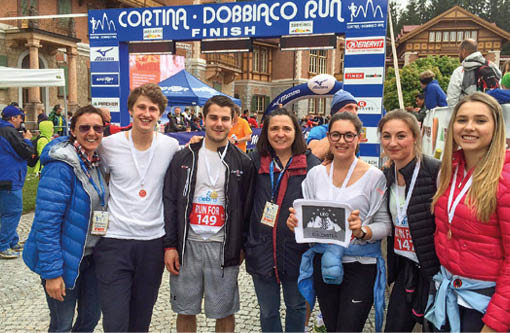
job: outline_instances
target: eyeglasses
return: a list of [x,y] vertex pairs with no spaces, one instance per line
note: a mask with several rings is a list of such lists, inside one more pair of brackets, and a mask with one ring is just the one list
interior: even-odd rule
[[327,134],[332,142],[337,142],[343,137],[346,143],[352,143],[354,140],[358,135],[358,134],[351,132],[342,133],[338,132],[334,131],[336,132],[331,132]]
[[87,133],[89,132],[91,128],[97,133],[103,133],[104,127],[105,126],[99,125],[80,125],[78,128],[81,133]]

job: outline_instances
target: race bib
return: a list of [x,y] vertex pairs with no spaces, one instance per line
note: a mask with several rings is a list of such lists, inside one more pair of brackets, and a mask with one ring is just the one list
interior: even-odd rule
[[278,205],[271,202],[266,202],[266,203],[261,220],[261,223],[266,225],[270,227],[274,227],[277,218],[279,206]]
[[411,252],[415,252],[414,246],[407,221],[407,217],[405,217],[400,226],[395,226],[394,247],[395,251]]
[[215,233],[219,231],[224,224],[225,218],[224,207],[220,205],[214,205],[197,203],[193,203],[192,209],[192,213],[190,215],[190,223],[194,231],[198,233]]
[[102,236],[106,235],[106,234],[108,227],[109,220],[108,213],[107,211],[95,211],[93,212],[91,229],[90,231],[91,235]]

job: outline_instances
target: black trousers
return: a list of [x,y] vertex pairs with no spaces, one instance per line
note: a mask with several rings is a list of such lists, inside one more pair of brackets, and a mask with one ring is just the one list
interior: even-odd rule
[[[480,312],[473,309],[466,308],[459,305],[460,325],[460,332],[480,332],[484,325],[482,319],[484,315]],[[449,323],[446,317],[446,326],[445,324],[440,331],[432,324],[428,323],[427,327],[433,332],[449,332],[451,331]]]
[[103,328],[105,332],[148,332],[150,324],[154,305],[157,299],[164,266],[164,252],[162,238],[151,240],[131,240],[104,238],[95,246],[94,257],[96,264],[96,270],[101,307],[103,314]]
[[386,318],[385,332],[408,332],[412,331],[416,323],[423,323],[424,314],[427,303],[430,286],[430,281],[425,278],[416,264],[413,261],[398,255],[399,265],[399,270],[390,295]]
[[360,332],[362,331],[373,304],[373,289],[377,273],[377,268],[376,264],[362,264],[358,262],[343,264],[344,273],[343,282],[339,285],[333,285],[324,283],[322,279],[321,266],[321,261],[322,255],[316,255],[314,259],[314,286],[325,325],[328,332]]

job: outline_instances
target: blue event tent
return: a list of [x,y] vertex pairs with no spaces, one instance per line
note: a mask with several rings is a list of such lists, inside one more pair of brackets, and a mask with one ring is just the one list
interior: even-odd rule
[[218,91],[214,89],[191,74],[185,70],[181,70],[172,76],[158,83],[168,100],[168,105],[171,106],[194,105],[203,106],[210,97],[217,95],[223,95],[231,98],[237,105],[241,106],[241,101]]

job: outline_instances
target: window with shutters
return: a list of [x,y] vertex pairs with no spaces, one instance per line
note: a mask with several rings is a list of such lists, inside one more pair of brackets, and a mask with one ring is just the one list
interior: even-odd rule
[[268,96],[260,95],[253,95],[252,98],[252,106],[251,111],[254,112],[259,113],[263,113],[265,110],[269,102],[269,98]]
[[[71,0],[58,0],[58,6],[57,4],[58,14],[71,14]],[[59,24],[59,25],[65,28],[67,28],[69,24],[69,18],[62,18],[58,20]]]
[[313,99],[309,99],[308,110],[308,114],[315,114],[324,115],[326,111],[326,99],[324,98],[316,99],[318,98],[311,98]]

